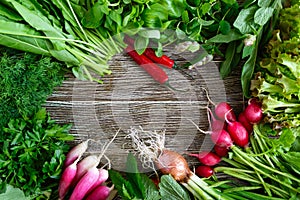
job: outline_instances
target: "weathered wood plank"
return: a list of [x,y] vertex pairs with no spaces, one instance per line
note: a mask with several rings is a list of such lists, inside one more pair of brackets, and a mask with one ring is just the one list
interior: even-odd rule
[[[217,62],[211,62],[205,65],[191,70],[179,71],[166,69],[172,86],[183,91],[179,92],[157,83],[127,56],[122,53],[113,58],[110,62],[112,74],[103,78],[103,84],[99,84],[94,82],[82,81],[70,76],[65,80],[62,86],[57,88],[55,92],[49,97],[45,106],[50,113],[52,117],[60,123],[72,123],[73,127],[71,131],[76,137],[76,143],[86,139],[91,138],[101,143],[108,142],[119,129],[120,131],[107,154],[112,163],[112,167],[121,170],[124,166],[128,149],[124,149],[129,141],[124,138],[128,129],[132,126],[141,126],[147,130],[165,130],[166,134],[166,147],[173,149],[181,153],[188,151],[197,152],[200,148],[209,150],[212,146],[209,138],[197,131],[197,129],[188,119],[193,120],[202,130],[208,130],[208,122],[205,107],[208,101],[205,93],[203,87],[207,89],[212,100],[216,102],[227,100],[231,104],[238,113],[241,110],[242,98],[240,83],[240,75],[238,71],[224,81],[220,79],[217,69]],[[171,54],[172,50],[168,49],[167,54],[176,60],[179,65],[187,62],[188,56],[183,55]],[[102,145],[93,141],[87,153],[96,153],[101,151]],[[191,166],[199,164],[196,159],[188,158],[190,162]]]

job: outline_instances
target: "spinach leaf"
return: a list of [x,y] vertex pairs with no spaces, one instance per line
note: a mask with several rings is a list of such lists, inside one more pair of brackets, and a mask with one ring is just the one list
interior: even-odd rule
[[257,11],[258,7],[257,5],[253,5],[253,6],[241,10],[238,16],[233,24],[233,26],[237,28],[242,34],[248,34],[253,33],[253,29],[256,30],[258,26],[255,24],[254,19],[255,12]]

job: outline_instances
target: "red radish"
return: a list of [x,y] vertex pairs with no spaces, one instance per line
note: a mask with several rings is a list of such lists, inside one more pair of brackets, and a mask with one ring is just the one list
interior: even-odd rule
[[59,183],[58,191],[60,200],[64,199],[68,192],[71,186],[73,180],[74,180],[77,170],[77,165],[78,159],[71,163],[73,164],[67,166],[64,170],[61,176]]
[[228,103],[224,102],[222,102],[218,103],[215,107],[215,113],[217,117],[221,120],[225,120],[225,115],[226,115],[228,120],[231,121],[236,121],[236,118],[235,113],[234,113],[232,108]]
[[71,164],[77,159],[80,158],[87,149],[88,147],[88,142],[91,140],[87,140],[75,146],[67,153],[66,158],[64,162],[64,168],[65,168]]
[[98,170],[95,165],[94,167],[90,168],[79,181],[76,185],[71,195],[69,200],[80,200],[84,198],[87,193],[93,186],[97,181],[99,176],[99,170]]
[[244,112],[241,112],[238,117],[238,121],[242,123],[242,124],[246,129],[248,132],[249,133],[251,133],[253,130],[253,125],[249,123],[249,122],[246,117]]
[[221,161],[221,158],[217,155],[211,152],[204,151],[197,154],[189,154],[189,156],[197,157],[200,162],[204,165],[211,166],[213,166],[217,164]]
[[244,113],[245,111],[245,116],[250,123],[252,124],[256,124],[261,121],[261,120],[263,116],[262,110],[261,107],[258,102],[254,100],[250,101],[251,100],[250,98],[248,106],[245,108]]
[[97,170],[99,170],[99,175],[97,180],[93,186],[91,187],[87,193],[90,193],[92,191],[97,187],[102,184],[109,178],[109,174],[107,170],[102,168]]
[[171,174],[175,180],[180,182],[184,181],[190,176],[191,172],[190,170],[187,162],[183,156],[175,152],[170,150],[164,149],[162,153],[159,156],[156,161],[156,164],[157,166],[163,174]]
[[[225,120],[220,120],[215,118],[214,114],[212,113],[211,109],[207,108],[207,109],[209,113],[209,120],[212,131],[226,129],[226,125]],[[211,120],[213,121],[210,121]]]
[[110,188],[104,185],[100,185],[94,189],[91,193],[89,193],[85,199],[86,200],[106,200],[109,196],[112,189],[113,188]]
[[235,144],[236,144],[241,147],[246,147],[248,145],[249,141],[249,135],[246,129],[240,122],[236,121],[231,122],[226,119],[227,125],[227,130],[229,133],[231,137]]
[[77,165],[77,171],[76,175],[72,184],[74,186],[90,168],[96,165],[97,166],[99,162],[99,158],[95,155],[89,155],[80,161]]
[[195,171],[196,174],[201,177],[208,178],[213,175],[214,171],[213,170],[210,166],[201,165],[197,167]]
[[223,130],[216,130],[218,131],[213,131],[211,134],[211,140],[217,145],[223,147],[230,148],[233,144],[233,143],[232,139],[230,135],[227,131]]
[[214,148],[215,153],[219,156],[222,157],[224,157],[228,155],[228,148],[226,147],[222,147],[218,145],[215,145]]

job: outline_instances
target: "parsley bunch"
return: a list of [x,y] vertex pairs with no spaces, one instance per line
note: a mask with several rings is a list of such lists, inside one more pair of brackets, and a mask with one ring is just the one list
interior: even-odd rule
[[4,133],[0,135],[0,182],[6,183],[22,190],[28,196],[35,198],[38,196],[50,195],[51,191],[57,189],[58,185],[58,180],[62,170],[63,163],[65,159],[65,154],[69,149],[69,145],[64,141],[73,140],[73,136],[68,133],[72,125],[59,125],[52,120],[44,108],[36,113],[32,118],[28,119],[19,118],[15,119],[11,119],[7,126],[3,129]]

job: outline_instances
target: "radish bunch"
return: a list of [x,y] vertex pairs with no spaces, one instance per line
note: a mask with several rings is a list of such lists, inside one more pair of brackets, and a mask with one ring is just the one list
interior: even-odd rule
[[103,156],[90,155],[86,157],[82,158],[83,155],[87,149],[89,139],[77,145],[70,150],[67,155],[64,165],[64,170],[61,176],[58,189],[59,195],[60,200],[66,199],[66,196],[70,195],[69,200],[79,200],[83,199],[90,200],[103,200],[107,199],[112,189],[104,184],[107,179],[108,179],[109,175],[107,170],[103,168],[97,168],[100,162],[100,158]]
[[249,145],[249,134],[251,134],[253,129],[253,124],[259,123],[262,119],[263,115],[261,105],[256,99],[252,98],[253,99],[249,99],[248,104],[244,110],[236,118],[236,116],[231,106],[226,102],[220,102],[219,104],[215,105],[214,112],[207,108],[209,112],[210,118],[210,123],[211,131],[207,131],[204,133],[209,133],[214,144],[214,150],[210,152],[204,151],[197,154],[188,154],[191,156],[197,157],[202,165],[195,169],[196,174],[202,177],[209,177],[213,175],[213,171],[212,167],[220,162],[222,157],[227,156],[229,149],[234,145],[245,148]]

